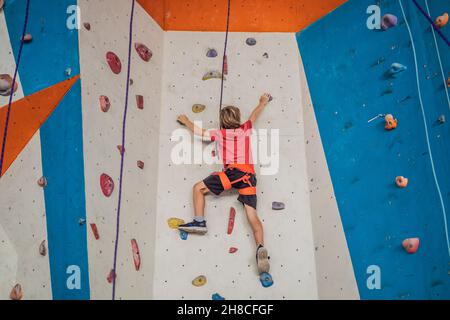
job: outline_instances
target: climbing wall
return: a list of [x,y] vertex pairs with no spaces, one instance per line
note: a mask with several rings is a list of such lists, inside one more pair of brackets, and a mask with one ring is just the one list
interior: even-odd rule
[[[91,27],[89,31],[84,28],[80,31],[80,48],[81,76],[83,80],[83,110],[85,153],[87,222],[96,224],[100,238],[96,240],[93,231],[88,232],[90,269],[91,293],[93,299],[110,299],[112,286],[106,279],[113,265],[118,199],[119,174],[121,154],[117,147],[122,142],[122,129],[127,79],[127,65],[130,12],[130,3],[126,1],[114,1],[113,7],[110,1],[79,1],[83,23],[89,23]],[[163,32],[159,27],[140,7],[136,6],[134,22],[133,45],[131,63],[131,83],[129,90],[123,186],[118,244],[116,294],[116,299],[152,299],[152,282],[155,238],[156,199],[158,152],[158,133],[160,125],[161,87],[163,52]],[[110,198],[104,196],[100,188],[100,177],[104,172],[114,180],[115,188]],[[106,54],[109,50],[113,52],[121,59],[122,71],[117,75],[112,72],[106,61]],[[153,52],[153,58],[148,62],[143,61],[134,49],[134,43],[145,43]],[[142,261],[139,271],[135,270],[131,247],[131,239],[136,239],[140,249]],[[108,96],[111,105],[108,112],[102,112],[99,101],[101,95]],[[144,109],[138,109],[135,95],[142,95],[144,100]],[[138,160],[144,162],[144,168],[140,169],[137,165]]]
[[[379,1],[382,15],[389,13],[398,17],[398,25],[386,31],[370,30],[366,27],[366,9],[373,1],[350,1],[298,35],[299,46],[307,77],[315,113],[347,241],[361,299],[448,299],[450,291],[448,233],[447,227],[450,187],[448,178],[450,161],[448,151],[449,127],[447,122],[442,123],[437,120],[442,114],[448,119],[450,106],[446,81],[450,69],[449,48],[433,29],[412,1],[399,0]],[[450,8],[450,1],[420,1],[419,5],[434,19]],[[381,269],[381,289],[367,287],[368,269],[372,265]],[[383,117],[368,122],[379,114],[392,113],[398,120],[398,127],[392,131],[386,131]],[[420,245],[416,254],[410,255],[402,248],[402,240],[415,237],[420,238]],[[394,78],[388,72],[392,63],[400,63],[408,69]],[[395,177],[401,175],[409,178],[408,188],[400,189],[394,183]],[[449,30],[447,25],[441,30],[449,38]],[[318,244],[318,255],[327,250]],[[348,23],[351,16],[352,24]]]

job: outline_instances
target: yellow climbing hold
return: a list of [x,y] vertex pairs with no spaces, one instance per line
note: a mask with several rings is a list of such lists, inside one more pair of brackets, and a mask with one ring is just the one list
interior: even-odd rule
[[177,218],[171,218],[167,220],[168,224],[171,229],[178,229],[178,226],[186,223],[185,222],[185,221],[181,219]]
[[197,277],[192,281],[192,284],[197,287],[199,287],[205,285],[207,281],[206,277],[202,275],[201,275]]
[[[222,79],[222,73],[218,71],[209,71],[203,76],[202,80],[205,81],[211,79]],[[225,78],[224,79],[225,81]]]
[[200,113],[204,111],[206,107],[205,105],[199,104],[194,104],[192,108],[192,111],[195,113]]

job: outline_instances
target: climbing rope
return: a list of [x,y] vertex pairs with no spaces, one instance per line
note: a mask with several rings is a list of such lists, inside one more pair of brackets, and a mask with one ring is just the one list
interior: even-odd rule
[[29,13],[30,0],[27,0],[25,13],[25,17],[23,29],[19,51],[16,65],[13,78],[12,84],[7,110],[5,125],[3,138],[2,145],[0,160],[0,179],[3,171],[3,164],[4,160],[8,129],[11,109],[13,96],[14,94],[14,89],[21,59],[24,42],[23,40],[25,36],[28,23]]
[[432,19],[425,11],[417,2],[416,0],[413,0],[413,2],[419,10],[425,17],[430,23],[434,29],[441,37],[446,43],[450,48],[450,42],[438,27],[437,27]]
[[[226,57],[228,41],[229,29],[230,16],[231,0],[228,0],[227,18],[226,31],[224,49],[222,65],[221,87],[220,96],[219,111],[223,110],[222,109],[223,98],[224,84],[224,76],[225,66],[227,58]],[[219,125],[220,123],[220,118],[219,120]],[[220,116],[220,111],[219,114]]]
[[[132,44],[133,34],[133,25],[135,5],[135,0],[131,0],[132,4],[130,17],[129,38],[128,59],[127,76],[126,89],[125,100],[125,104],[123,116],[122,131],[122,147],[125,148],[126,128],[126,122],[128,105],[129,91],[130,81],[131,59]],[[117,256],[119,236],[120,219],[120,215],[122,192],[122,184],[123,178],[124,162],[125,152],[121,152],[121,158],[120,171],[119,182],[118,203],[117,210],[116,231],[114,253],[113,271],[112,284],[112,300],[115,300],[116,280],[116,272]]]

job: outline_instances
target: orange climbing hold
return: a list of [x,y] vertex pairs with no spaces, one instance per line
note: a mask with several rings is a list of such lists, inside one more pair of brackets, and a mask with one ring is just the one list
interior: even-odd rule
[[139,271],[141,263],[141,261],[139,249],[137,242],[135,239],[132,239],[131,242],[133,257],[133,259],[136,271]]
[[227,234],[231,235],[230,234],[232,233],[234,226],[235,218],[236,214],[236,210],[232,207],[230,209],[229,216],[228,227]]
[[406,188],[408,184],[408,179],[402,176],[397,176],[395,180],[396,184],[399,188]]
[[385,128],[387,130],[392,130],[396,128],[398,123],[397,119],[394,118],[392,114],[387,114],[385,117],[385,123],[386,121]]
[[407,238],[409,239],[405,239],[402,243],[403,248],[409,253],[411,254],[415,253],[418,249],[419,245],[419,238]]
[[20,284],[16,284],[12,289],[10,293],[10,299],[13,300],[21,300],[23,297],[23,293],[22,288]]
[[442,28],[447,24],[449,19],[449,15],[448,13],[444,13],[444,14],[440,16],[435,20],[435,24],[438,28]]

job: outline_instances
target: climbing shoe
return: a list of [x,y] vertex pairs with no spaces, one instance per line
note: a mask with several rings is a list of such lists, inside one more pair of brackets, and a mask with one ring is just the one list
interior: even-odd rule
[[207,230],[206,221],[199,222],[194,220],[194,221],[191,222],[186,224],[180,225],[179,224],[178,229],[184,231],[188,233],[205,234],[207,233]]
[[262,246],[259,246],[257,250],[256,257],[257,265],[258,269],[258,273],[260,274],[264,273],[268,273],[270,270],[269,258],[267,249]]

